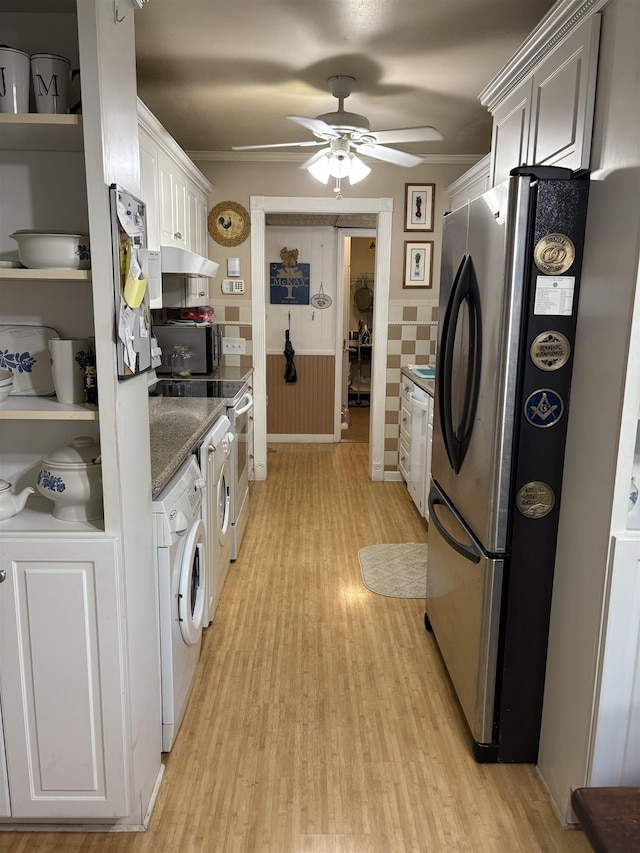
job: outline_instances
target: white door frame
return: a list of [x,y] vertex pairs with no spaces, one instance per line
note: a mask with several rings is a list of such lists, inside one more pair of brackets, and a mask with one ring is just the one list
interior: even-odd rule
[[386,382],[386,359],[390,277],[391,231],[393,204],[393,198],[348,198],[278,197],[250,196],[251,222],[252,316],[253,337],[254,431],[254,475],[256,480],[264,480],[267,476],[267,416],[266,373],[266,309],[267,287],[265,241],[266,214],[270,213],[364,214],[377,214],[375,279],[377,297],[374,301],[372,340],[372,371],[369,458],[369,477],[375,481],[382,481],[384,474],[384,441]]
[[[337,262],[336,273],[337,286],[336,291],[336,301],[340,307],[336,314],[336,362],[335,385],[336,394],[335,401],[335,415],[334,438],[336,442],[340,442],[342,437],[341,422],[341,416],[342,394],[345,368],[344,345],[344,339],[348,329],[348,319],[345,315],[349,285],[344,276],[345,258],[345,239],[354,237],[367,238],[376,238],[376,230],[369,228],[361,228],[337,227],[338,241],[336,255]],[[369,428],[374,419],[369,417]]]

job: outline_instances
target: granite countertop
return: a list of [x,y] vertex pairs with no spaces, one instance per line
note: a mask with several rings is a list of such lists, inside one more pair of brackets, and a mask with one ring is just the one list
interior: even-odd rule
[[400,372],[433,398],[435,391],[435,380],[432,378],[425,378],[418,376],[407,367],[402,367]]
[[152,499],[156,499],[162,490],[187,457],[196,447],[205,434],[227,407],[225,398],[191,398],[149,397],[151,463]]

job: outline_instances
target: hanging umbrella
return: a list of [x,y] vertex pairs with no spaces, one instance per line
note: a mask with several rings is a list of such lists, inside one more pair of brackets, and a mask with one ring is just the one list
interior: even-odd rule
[[290,340],[289,334],[289,330],[285,330],[285,335],[286,339],[284,353],[286,360],[286,364],[284,376],[286,383],[295,383],[297,380],[297,374],[294,360],[295,351]]

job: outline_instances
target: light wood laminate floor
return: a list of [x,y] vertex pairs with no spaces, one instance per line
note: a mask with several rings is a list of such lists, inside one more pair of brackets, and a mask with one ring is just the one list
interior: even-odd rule
[[366,591],[360,580],[358,549],[369,544],[426,540],[426,529],[402,483],[371,483],[366,475],[368,445],[343,443],[335,445],[280,445],[269,456],[269,480],[251,485],[251,516],[239,559],[231,566],[213,626],[206,631],[197,681],[181,731],[166,763],[166,772],[148,832],[139,834],[15,833],[0,835],[0,850],[15,853],[157,853],[164,850],[179,853],[423,853],[586,853],[591,849],[581,831],[562,831],[532,765],[477,765],[471,757],[467,729],[433,638],[423,627],[423,601],[385,598]]

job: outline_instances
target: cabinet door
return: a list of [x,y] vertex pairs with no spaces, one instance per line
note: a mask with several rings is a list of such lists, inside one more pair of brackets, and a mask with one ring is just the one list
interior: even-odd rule
[[53,540],[4,541],[0,565],[6,572],[6,580],[0,587],[0,687],[12,818],[111,818],[127,815],[131,809],[123,658],[122,611],[114,541]]
[[600,15],[593,15],[561,44],[533,76],[528,162],[547,165],[561,165],[573,169],[588,168],[590,157],[600,19]]
[[520,84],[495,112],[493,118],[492,159],[492,185],[496,185],[507,179],[512,169],[525,163],[527,159],[530,117],[532,82],[528,80]]
[[434,410],[433,400],[431,400],[429,421],[427,427],[427,444],[425,470],[425,488],[424,511],[424,515],[427,521],[429,520],[429,511],[428,498],[430,487],[431,464],[432,454],[433,432],[433,408]]
[[178,164],[159,150],[158,155],[159,199],[160,213],[160,233],[162,245],[187,247],[186,228],[187,209],[186,188],[186,177],[180,173]]
[[140,170],[141,174],[141,196],[146,205],[147,237],[147,248],[154,250],[159,250],[161,244],[160,237],[160,215],[158,193],[159,176],[158,171],[158,148],[147,136],[143,131],[139,129]]
[[207,244],[207,198],[190,180],[187,184],[187,206],[188,210],[187,221],[187,229],[188,247],[191,251],[208,258]]
[[208,290],[208,278],[203,278],[191,277],[187,279],[188,285],[187,304],[190,306],[198,306],[207,305],[209,301]]
[[178,170],[173,172],[174,224],[174,242],[184,248],[188,248],[187,205],[187,185],[186,176]]

